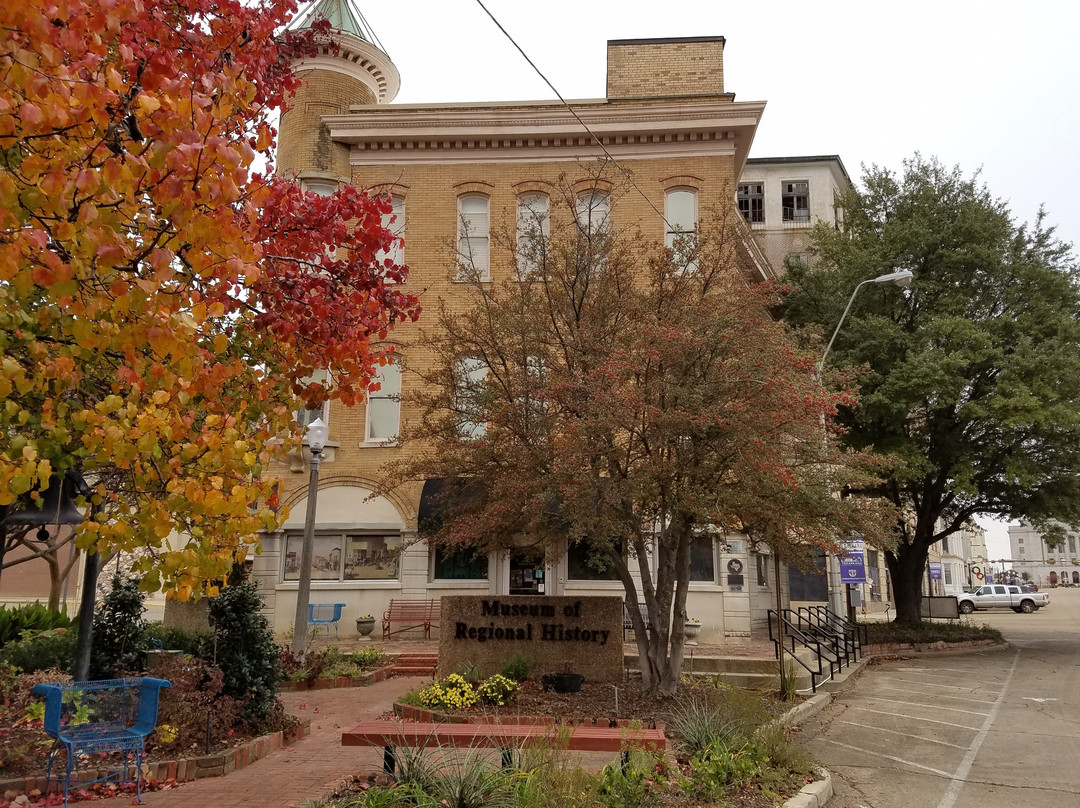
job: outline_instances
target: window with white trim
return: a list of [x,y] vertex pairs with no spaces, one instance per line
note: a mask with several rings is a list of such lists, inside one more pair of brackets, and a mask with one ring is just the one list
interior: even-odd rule
[[[567,579],[578,581],[619,581],[614,562],[603,550],[595,547],[585,540],[570,542],[567,551]],[[617,541],[612,541],[613,549],[622,554],[622,544]]]
[[[298,424],[303,427],[307,427],[317,419],[321,418],[325,424],[329,424],[329,401],[325,401],[321,407],[314,409],[301,409],[296,411],[294,417]],[[328,373],[326,369],[316,369],[312,375],[301,380],[301,384],[306,386],[312,383],[318,383],[325,387],[328,380]]]
[[389,249],[380,251],[377,256],[377,260],[380,266],[385,266],[384,262],[388,259],[396,266],[401,266],[405,264],[404,248],[405,226],[405,201],[403,197],[394,195],[391,199],[392,208],[390,212],[382,215],[381,225],[393,234],[394,240]]
[[473,280],[490,281],[489,199],[485,196],[473,195],[459,197],[458,204],[459,222],[458,239],[459,280]]
[[334,194],[337,189],[337,183],[330,180],[310,179],[301,179],[301,186],[304,191],[316,194],[322,196],[329,196]]
[[782,218],[784,222],[792,222],[809,223],[810,219],[809,204],[809,183],[805,181],[786,181],[781,183],[782,191]]
[[715,564],[715,549],[713,537],[709,535],[695,535],[692,540],[690,547],[690,559],[691,565],[690,580],[696,582],[716,583]]
[[743,183],[738,186],[737,199],[738,209],[749,223],[765,223],[764,204],[764,183],[755,182],[753,183]]
[[546,261],[546,246],[550,231],[550,205],[548,195],[540,193],[526,193],[517,197],[517,265],[519,277],[526,277],[542,269]]
[[607,191],[593,190],[578,196],[576,206],[575,217],[579,228],[585,236],[597,235],[607,231],[609,225],[610,207],[610,200]]
[[[327,581],[396,580],[399,576],[401,537],[399,533],[327,532],[319,531],[314,538],[311,581]],[[287,533],[282,576],[283,581],[296,581],[299,577],[303,535],[300,531]]]
[[398,362],[391,361],[384,365],[377,366],[373,382],[379,383],[379,389],[368,393],[367,402],[366,430],[365,441],[374,443],[389,442],[398,436],[400,421],[401,367]]
[[486,433],[486,425],[484,415],[483,399],[489,369],[486,363],[478,357],[465,357],[458,361],[457,371],[455,405],[459,434],[466,438],[480,438]]
[[667,191],[665,198],[665,217],[666,223],[665,246],[674,251],[677,264],[685,271],[692,271],[696,269],[695,261],[698,207],[698,195],[696,190],[689,188],[676,188]]

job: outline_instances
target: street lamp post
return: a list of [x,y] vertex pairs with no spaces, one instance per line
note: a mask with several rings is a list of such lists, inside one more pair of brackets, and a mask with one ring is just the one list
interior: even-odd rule
[[310,474],[308,487],[306,515],[299,572],[299,581],[294,625],[293,654],[302,655],[306,649],[311,577],[319,475],[322,451],[325,447],[328,435],[328,427],[320,417],[307,426],[307,442],[311,453]]
[[[860,282],[853,291],[842,315],[817,365],[818,380],[822,380],[825,361],[856,298],[862,287],[868,284],[903,287],[910,285],[914,274],[909,270],[904,269],[888,273]],[[843,596],[847,586],[840,580],[839,561],[835,555],[829,558],[829,580],[830,609],[837,614],[846,614],[850,611],[847,607],[848,599]]]

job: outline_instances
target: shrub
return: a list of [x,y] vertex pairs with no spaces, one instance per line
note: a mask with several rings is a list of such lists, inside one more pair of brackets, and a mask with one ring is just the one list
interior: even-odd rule
[[18,641],[7,644],[0,652],[0,663],[15,667],[26,673],[54,669],[70,671],[74,665],[77,643],[77,631],[60,628],[29,635]]
[[500,672],[502,676],[517,682],[527,681],[533,664],[533,660],[520,652],[517,652],[502,665]]
[[1000,631],[988,625],[976,626],[964,623],[952,624],[925,621],[916,625],[900,625],[893,623],[870,622],[866,624],[869,643],[909,642],[924,643],[942,641],[957,642],[971,640],[991,639],[1000,642],[1005,641]]
[[709,746],[690,761],[691,775],[690,782],[693,793],[699,798],[714,800],[720,799],[730,787],[739,787],[754,778],[760,766],[768,761],[762,757],[759,749],[749,744],[737,747],[717,743]]
[[143,618],[145,595],[139,590],[137,580],[115,574],[112,579],[112,587],[94,617],[90,665],[90,679],[113,679],[121,671],[141,671],[145,665],[145,654],[149,647],[149,641],[146,635],[146,623]]
[[21,638],[27,632],[36,632],[60,629],[72,629],[77,622],[62,612],[51,610],[37,602],[14,608],[0,607],[0,648]]
[[149,640],[157,640],[161,643],[161,647],[166,650],[178,650],[187,655],[206,661],[213,662],[215,657],[215,637],[211,631],[205,630],[188,629],[177,626],[166,626],[158,621],[147,625],[146,635]]
[[695,695],[681,702],[666,723],[666,733],[674,739],[676,748],[685,758],[690,758],[717,744],[728,744],[743,737],[742,729],[737,721],[729,717],[721,700],[703,692]]
[[275,642],[268,621],[260,612],[263,602],[254,583],[245,582],[224,587],[209,603],[209,616],[216,635],[218,664],[223,673],[223,689],[225,694],[244,702],[246,717],[255,720],[263,719],[276,702],[276,685],[281,676],[278,660],[280,650]]
[[498,674],[496,674],[481,683],[476,689],[477,697],[482,704],[501,707],[506,705],[518,691],[519,687],[518,683]]
[[241,721],[241,705],[233,698],[223,693],[223,674],[221,670],[193,657],[168,656],[163,658],[148,674],[169,681],[172,687],[161,691],[159,704],[158,729],[149,739],[151,748],[172,751],[186,749],[194,744],[203,749],[209,727],[211,742],[223,741]]
[[621,764],[607,764],[601,772],[598,801],[607,808],[636,808],[654,803],[655,799],[648,789],[647,782],[655,764],[647,769],[634,762],[624,768]]
[[465,709],[475,706],[478,697],[475,690],[460,674],[452,674],[442,680],[434,682],[420,691],[419,696],[421,703],[426,707],[432,709]]
[[370,670],[382,666],[385,661],[385,655],[380,649],[373,647],[369,647],[352,653],[351,658],[354,664],[362,670]]

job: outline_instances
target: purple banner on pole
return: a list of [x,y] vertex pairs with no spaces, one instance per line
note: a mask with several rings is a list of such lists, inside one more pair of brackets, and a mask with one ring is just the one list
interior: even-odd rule
[[942,580],[942,567],[940,562],[929,562],[929,576],[931,580]]
[[845,584],[863,584],[867,583],[865,568],[865,562],[864,549],[847,549],[847,555],[840,558],[840,567],[841,581]]

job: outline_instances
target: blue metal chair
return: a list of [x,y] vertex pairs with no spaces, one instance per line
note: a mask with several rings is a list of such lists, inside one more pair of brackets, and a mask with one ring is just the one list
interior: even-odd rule
[[308,613],[309,637],[313,638],[320,628],[325,628],[329,640],[330,626],[334,628],[335,636],[339,636],[338,631],[338,625],[345,603],[335,603],[333,604],[309,604]]

